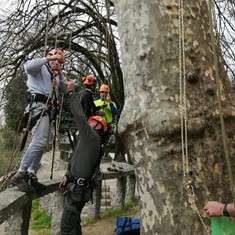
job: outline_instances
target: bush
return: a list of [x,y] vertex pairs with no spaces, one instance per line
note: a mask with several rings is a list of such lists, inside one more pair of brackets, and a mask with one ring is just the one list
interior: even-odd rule
[[51,217],[43,210],[39,210],[39,207],[40,199],[34,199],[32,205],[32,212],[31,216],[30,229],[39,231],[43,231],[44,232],[41,234],[47,235],[45,234],[50,234],[51,224]]
[[[11,160],[13,152],[13,148],[17,146],[18,142],[19,142],[20,136],[16,136],[15,132],[7,128],[1,128],[0,131],[0,147],[1,157],[0,172],[0,176],[2,176],[5,172],[11,162]],[[12,163],[8,173],[14,168],[19,160],[19,155],[17,155],[13,161],[13,163]],[[15,141],[15,145],[14,143]]]

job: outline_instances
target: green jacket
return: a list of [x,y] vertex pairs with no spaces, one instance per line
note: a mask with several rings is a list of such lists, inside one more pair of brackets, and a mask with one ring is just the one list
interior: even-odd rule
[[111,123],[113,119],[113,115],[117,115],[118,110],[117,109],[116,104],[114,102],[110,102],[110,103],[106,101],[104,101],[100,99],[95,101],[94,102],[97,107],[99,106],[103,106],[101,105],[106,104],[108,105],[104,108],[99,110],[104,112],[104,114],[103,118],[105,118],[105,119],[107,123],[107,124]]

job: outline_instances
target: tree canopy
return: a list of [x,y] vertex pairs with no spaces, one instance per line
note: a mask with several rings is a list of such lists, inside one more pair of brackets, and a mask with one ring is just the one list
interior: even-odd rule
[[71,78],[79,81],[84,75],[93,74],[98,78],[99,84],[103,83],[108,84],[111,90],[111,96],[121,111],[124,102],[123,81],[121,66],[119,59],[118,49],[117,26],[113,4],[112,2],[103,0],[99,1],[92,0],[82,1],[75,0],[65,1],[56,1],[52,0],[48,1],[40,0],[38,1],[27,0],[23,1],[18,1],[18,5],[8,14],[1,15],[0,26],[0,40],[1,44],[0,71],[0,81],[3,85],[3,97],[6,98],[4,91],[7,83],[17,76],[22,69],[23,62],[31,58],[42,57],[48,49],[55,47],[62,49],[65,54],[64,70],[68,78]]

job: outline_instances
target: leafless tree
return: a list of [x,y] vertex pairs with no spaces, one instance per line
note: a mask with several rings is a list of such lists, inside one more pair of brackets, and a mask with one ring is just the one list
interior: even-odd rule
[[100,79],[100,83],[104,83],[108,84],[113,92],[113,98],[122,108],[124,100],[122,77],[122,73],[118,53],[118,42],[116,30],[117,24],[115,20],[115,14],[113,4],[110,0],[88,0],[84,1],[74,0],[67,1],[45,0],[23,0],[18,2],[18,6],[12,7],[13,11],[8,15],[2,15],[0,23],[0,40],[1,44],[0,48],[1,52],[0,63],[0,81],[10,80],[18,73],[19,69],[26,60],[32,57],[43,55],[47,49],[54,47],[58,47],[64,50],[66,57],[64,68],[67,72],[68,76],[79,79],[84,76],[91,73],[95,75]]

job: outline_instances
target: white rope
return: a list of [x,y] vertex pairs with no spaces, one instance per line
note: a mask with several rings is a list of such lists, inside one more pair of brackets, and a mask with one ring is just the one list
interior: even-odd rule
[[47,18],[45,32],[44,48],[44,55],[46,55],[48,40],[48,34],[49,28],[50,16],[51,2],[51,0],[49,0],[49,6],[47,10]]
[[58,28],[59,24],[60,14],[59,15],[60,11],[60,0],[58,2],[58,6],[57,4],[58,8],[57,20],[55,29],[56,31],[55,46],[56,49],[58,46],[58,30],[59,26]]
[[191,182],[189,171],[188,150],[188,146],[187,123],[187,111],[186,88],[186,82],[185,55],[184,36],[185,38],[184,31],[184,9],[183,0],[179,0],[179,68],[180,90],[180,103],[181,125],[181,130],[182,152],[182,164],[184,181],[187,188],[187,193],[189,197],[189,200],[191,204],[191,208],[195,210],[196,211],[201,222],[207,233],[210,234],[210,232],[207,226],[204,222],[202,217],[194,201],[195,201],[195,197],[194,188]]
[[183,0],[179,0],[179,69],[180,89],[180,103],[181,123],[181,133],[182,153],[183,171],[183,175],[185,178],[187,171],[188,173],[188,157],[187,136],[187,122],[186,101],[186,94],[185,73],[185,58],[184,37],[184,21]]

